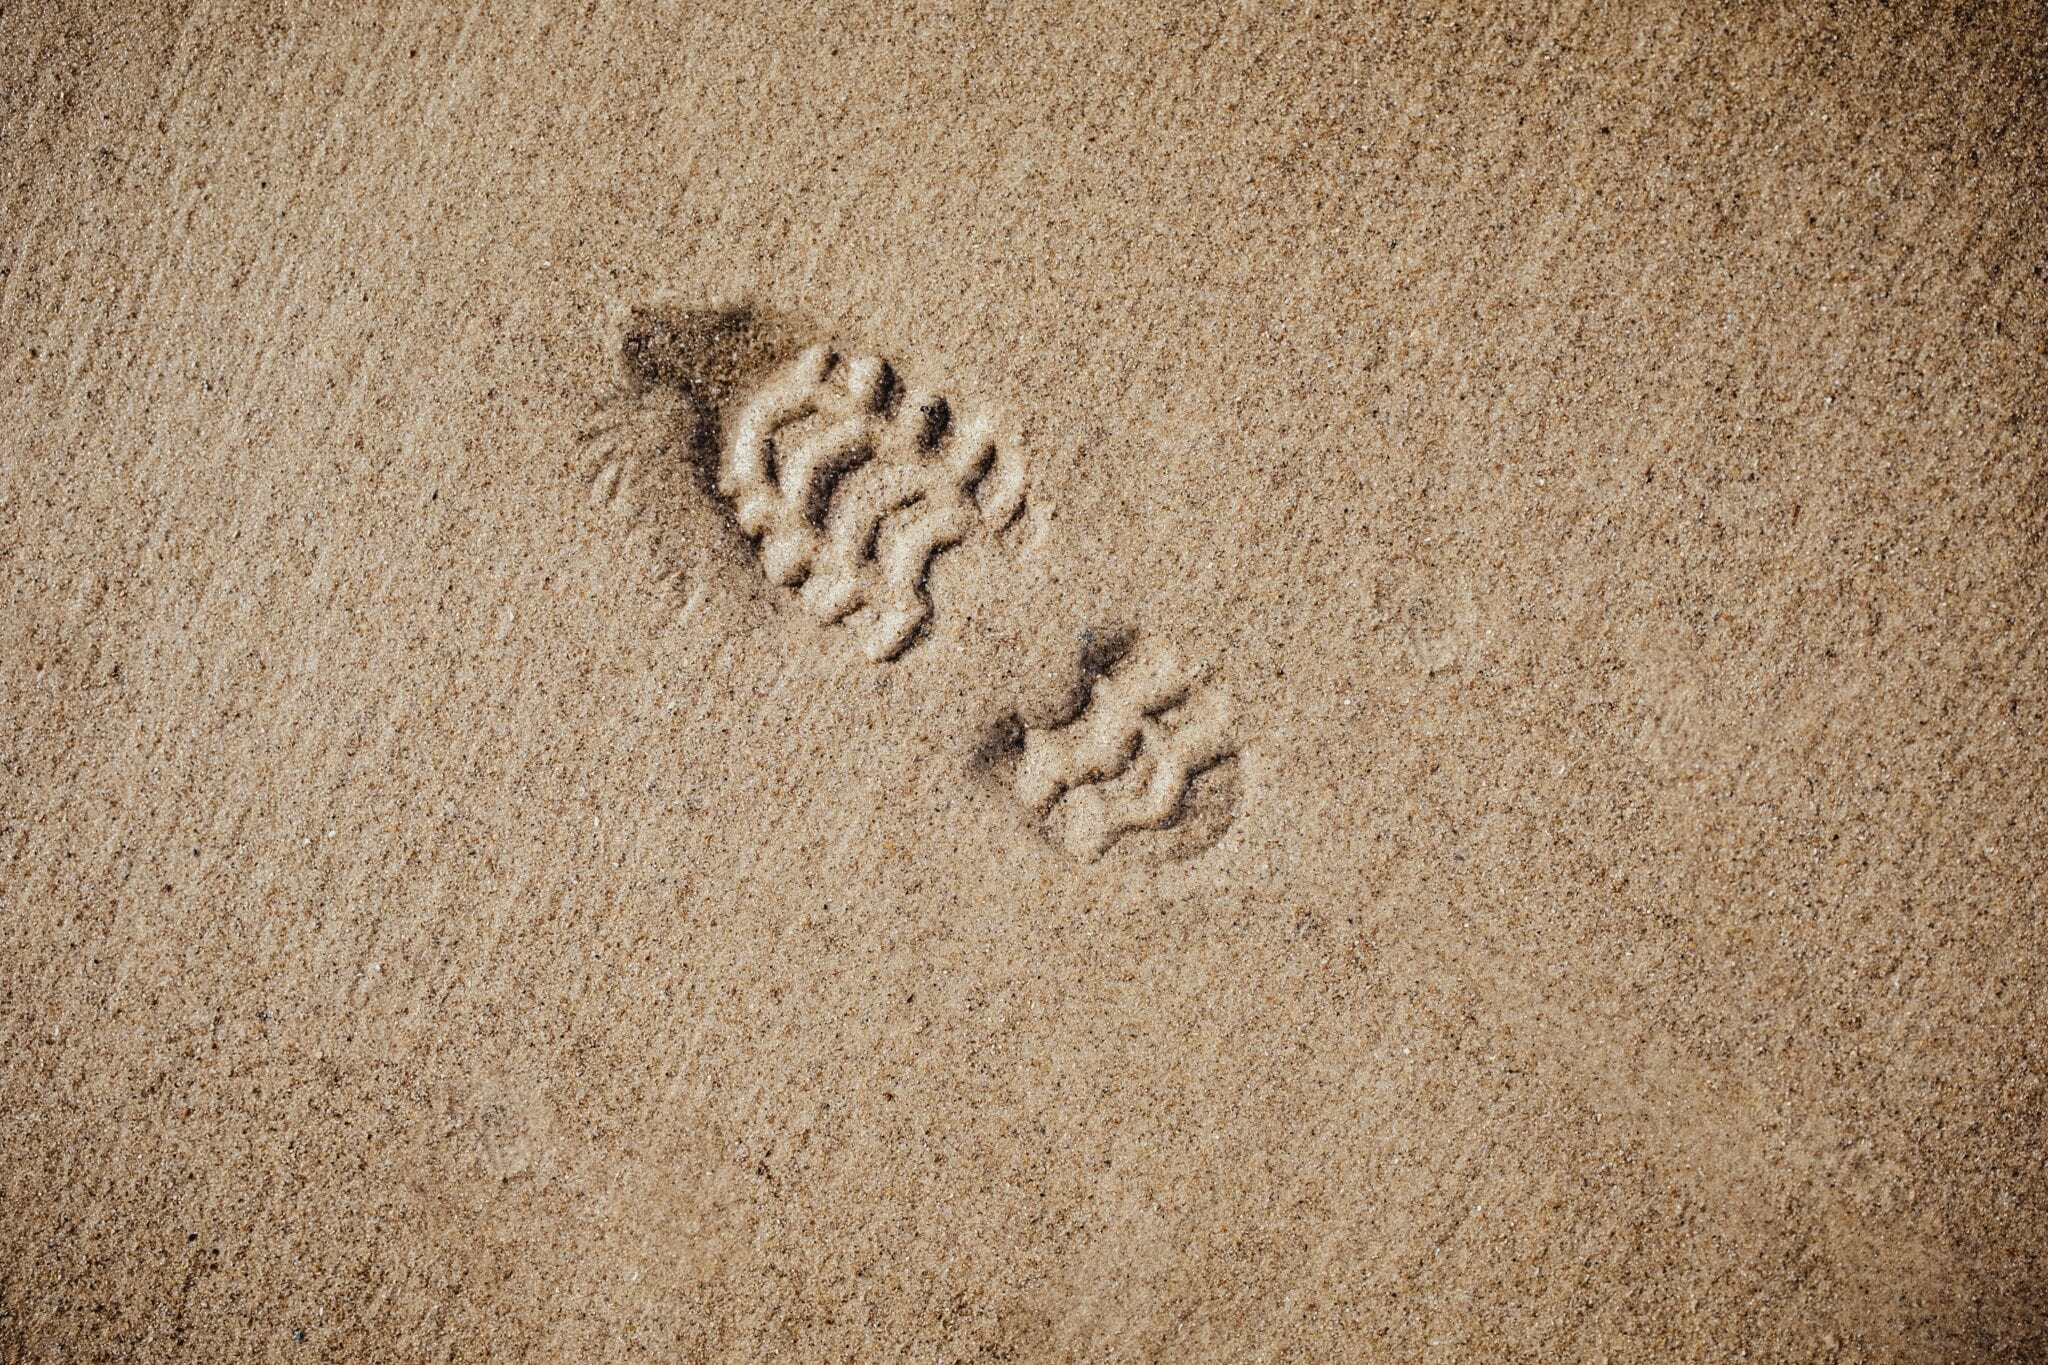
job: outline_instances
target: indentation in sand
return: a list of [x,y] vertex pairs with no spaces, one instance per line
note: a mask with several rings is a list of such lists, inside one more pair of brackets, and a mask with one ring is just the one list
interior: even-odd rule
[[[621,384],[583,435],[582,483],[592,506],[617,515],[649,546],[658,577],[686,592],[691,611],[721,579],[767,580],[813,620],[847,628],[873,663],[897,659],[927,635],[936,609],[931,596],[932,565],[947,550],[975,536],[997,537],[1024,518],[1028,492],[1018,441],[999,416],[975,405],[910,384],[886,358],[844,350],[749,309],[635,310],[619,345]],[[1230,698],[1164,643],[1121,628],[1084,631],[1069,683],[1034,703],[1020,702],[980,754],[1045,839],[1091,862],[1127,838],[1153,863],[1191,856],[1214,844],[1237,815],[1236,719]]]

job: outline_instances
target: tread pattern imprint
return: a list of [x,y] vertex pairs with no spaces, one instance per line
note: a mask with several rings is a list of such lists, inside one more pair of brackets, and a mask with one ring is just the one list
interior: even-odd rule
[[[619,514],[654,562],[656,577],[698,603],[717,568],[719,535],[748,543],[761,575],[819,623],[848,630],[867,660],[886,663],[918,645],[931,620],[930,569],[941,553],[977,534],[999,534],[1018,520],[1027,502],[1027,474],[1013,434],[997,416],[907,383],[888,361],[815,341],[777,359],[750,310],[634,310],[620,349],[626,382],[581,434],[587,452],[578,472],[591,506]],[[1212,800],[1194,801],[1198,782],[1240,753],[1231,699],[1169,648],[1126,632],[1107,657],[1080,663],[1071,705],[1026,720],[1024,707],[1003,719],[993,767],[1028,822],[1046,841],[1087,862],[1100,858],[1127,835],[1181,828],[1193,805],[1203,807],[1202,830],[1184,830],[1170,858],[1193,856],[1220,840],[1237,813],[1234,781]]]
[[1024,476],[1010,443],[999,442],[987,418],[957,419],[945,398],[904,390],[888,363],[873,357],[848,359],[825,345],[813,345],[764,383],[743,408],[722,459],[718,485],[743,533],[758,540],[762,572],[777,586],[798,589],[806,611],[825,623],[864,614],[863,649],[877,663],[897,656],[911,643],[932,613],[926,582],[933,559],[982,523],[1000,531],[1022,511]]

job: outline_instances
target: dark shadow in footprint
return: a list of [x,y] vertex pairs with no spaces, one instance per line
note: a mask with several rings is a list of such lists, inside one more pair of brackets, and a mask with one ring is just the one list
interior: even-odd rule
[[580,480],[591,507],[623,521],[655,579],[695,602],[720,592],[757,603],[763,600],[751,564],[753,551],[715,491],[723,419],[751,381],[796,349],[790,327],[752,307],[695,308],[659,305],[635,308],[627,317],[617,346],[615,386],[580,434]]
[[714,492],[722,437],[721,419],[742,391],[770,367],[801,349],[792,323],[749,305],[701,308],[649,304],[631,310],[620,345],[619,358],[627,388],[634,394],[661,388],[683,399],[688,427],[682,444],[689,454],[694,482],[708,495]]
[[[1025,804],[1027,822],[1042,840],[1092,861],[1098,858],[1156,867],[1193,858],[1218,843],[1235,819],[1242,802],[1240,765],[1234,744],[1217,757],[1202,757],[1171,807],[1142,824],[1089,832],[1103,818],[1099,802],[1143,812],[1159,756],[1133,732],[1125,762],[1112,776],[1080,782],[1070,791],[1055,791],[1047,809],[1032,812]],[[1097,686],[1141,656],[1139,632],[1126,626],[1096,626],[1070,636],[1063,664],[1042,660],[1023,669],[1020,700],[986,724],[969,756],[969,767],[985,786],[1014,799],[1030,747],[1030,732],[1058,731],[1079,721],[1100,700]],[[1177,704],[1155,713],[1170,726],[1186,709]]]
[[1078,633],[1078,648],[1066,668],[1061,685],[1020,704],[1017,719],[1033,728],[1049,728],[1071,723],[1086,707],[1096,683],[1132,652],[1139,638],[1136,628],[1124,625],[1101,625],[1082,628]]
[[976,773],[1006,790],[1014,782],[1016,766],[1023,753],[1025,729],[1047,729],[1070,723],[1086,708],[1096,682],[1132,651],[1139,637],[1135,628],[1124,625],[1099,625],[1081,628],[1073,638],[1064,659],[1027,661],[1020,682],[1024,695],[1014,707],[988,722],[970,755],[970,765]]

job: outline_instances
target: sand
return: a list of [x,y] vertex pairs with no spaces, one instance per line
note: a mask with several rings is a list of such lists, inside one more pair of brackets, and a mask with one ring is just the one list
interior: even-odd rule
[[0,15],[0,1360],[1977,1360],[2048,1354],[2043,887],[2048,508],[2048,25],[2038,7],[1439,9],[1063,6],[107,7],[30,2]]

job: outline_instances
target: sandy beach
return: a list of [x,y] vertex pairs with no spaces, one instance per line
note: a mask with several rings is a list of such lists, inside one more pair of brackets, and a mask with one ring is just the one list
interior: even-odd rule
[[0,12],[0,1361],[2023,1361],[2048,1355],[2048,16],[2037,6],[1442,8],[1079,5],[104,6],[47,2]]

